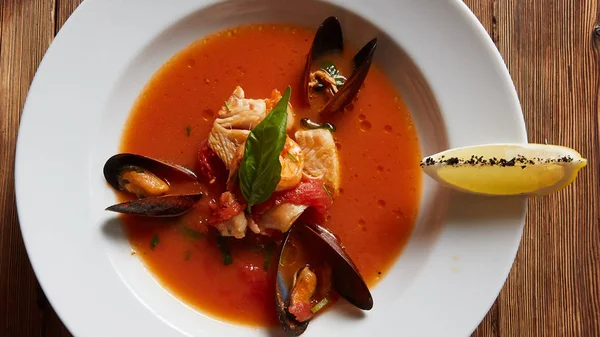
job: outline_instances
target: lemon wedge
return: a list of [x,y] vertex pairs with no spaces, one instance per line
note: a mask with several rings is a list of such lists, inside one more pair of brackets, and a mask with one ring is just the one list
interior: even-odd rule
[[424,158],[421,163],[424,172],[437,181],[447,186],[466,192],[488,195],[521,195],[536,196],[543,195],[557,191],[572,183],[577,176],[579,170],[587,165],[587,160],[576,151],[570,148],[561,146],[538,144],[490,144],[450,149]]

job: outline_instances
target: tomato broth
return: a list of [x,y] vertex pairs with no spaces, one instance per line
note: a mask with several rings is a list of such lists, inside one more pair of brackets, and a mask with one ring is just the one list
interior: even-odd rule
[[[314,35],[314,30],[287,24],[264,24],[235,27],[198,40],[178,53],[157,72],[143,90],[132,110],[124,131],[120,150],[169,161],[197,171],[198,146],[207,138],[217,112],[236,87],[242,87],[248,98],[268,98],[274,88],[282,93],[289,84],[292,89],[291,103],[294,109],[296,123],[304,116],[318,121],[317,109],[308,107],[301,101],[301,80],[306,56]],[[322,224],[338,236],[370,287],[374,286],[396,260],[410,235],[418,212],[421,181],[419,144],[416,130],[404,102],[383,71],[373,64],[356,100],[342,112],[327,120],[336,126],[334,137],[341,160],[342,183],[340,191]],[[218,238],[210,232],[207,223],[208,201],[219,197],[211,186],[195,183],[185,183],[177,187],[178,192],[205,191],[204,199],[192,211],[178,218],[149,218],[122,216],[122,220],[134,251],[162,284],[185,302],[217,318],[252,326],[266,326],[278,324],[274,303],[275,276],[279,247],[266,237],[248,232],[244,239]],[[343,57],[350,60],[357,49],[347,47]]]

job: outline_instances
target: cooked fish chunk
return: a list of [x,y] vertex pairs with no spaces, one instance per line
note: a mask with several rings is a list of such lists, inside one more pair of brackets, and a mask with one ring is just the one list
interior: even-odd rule
[[306,175],[312,178],[316,178],[321,179],[328,190],[334,195],[338,193],[340,185],[340,164],[337,149],[332,135],[330,131],[323,129],[316,129],[312,130],[303,130],[295,132],[295,138],[297,143],[302,149],[304,156],[304,166],[303,170]]
[[287,232],[292,225],[309,206],[299,205],[288,203],[284,203],[273,207],[263,214],[258,222],[258,227],[263,231],[266,229],[274,229],[283,232]]
[[[209,135],[209,146],[219,157],[225,163],[226,169],[231,170],[232,166],[232,161],[238,149],[243,143],[252,129],[265,118],[267,114],[279,100],[282,96],[276,89],[272,93],[271,98],[261,99],[247,99],[242,88],[238,86],[231,95],[218,112],[211,131]],[[293,126],[294,120],[294,112],[290,105],[288,105],[288,131]]]
[[230,219],[215,225],[215,226],[219,231],[222,236],[232,236],[239,239],[245,237],[246,230],[248,223],[244,212],[240,212],[240,213],[236,215]]
[[267,107],[266,106],[266,101],[262,99],[249,99],[245,98],[245,93],[243,89],[238,85],[234,90],[232,94],[225,102],[217,114],[220,119],[234,116],[247,111],[253,111],[264,116],[265,116]]
[[228,129],[215,122],[208,138],[208,145],[217,155],[223,162],[229,171],[231,168],[234,157],[237,150],[245,141],[250,131],[246,130]]
[[223,118],[220,118],[217,120],[219,125],[227,129],[241,129],[250,130],[254,128],[259,122],[263,120],[266,115],[264,111],[251,110],[247,110],[231,116]]

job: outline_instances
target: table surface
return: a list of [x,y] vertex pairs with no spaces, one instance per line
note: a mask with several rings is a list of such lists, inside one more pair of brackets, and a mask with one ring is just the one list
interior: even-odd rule
[[[517,257],[506,283],[495,303],[473,336],[600,336],[600,216],[598,194],[600,188],[598,95],[600,68],[600,27],[595,30],[600,11],[596,0],[464,0],[487,30],[503,57],[511,74],[521,101],[530,142],[558,144],[578,149],[590,161],[573,186],[555,194],[530,200],[526,225]],[[37,282],[25,251],[17,219],[14,190],[14,154],[20,115],[32,79],[42,57],[57,32],[81,0],[0,0],[0,336],[14,337],[29,336],[57,337],[70,335],[47,301]]]

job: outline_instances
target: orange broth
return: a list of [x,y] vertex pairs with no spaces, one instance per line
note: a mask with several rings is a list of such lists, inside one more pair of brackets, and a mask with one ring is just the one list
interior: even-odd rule
[[[292,103],[297,123],[303,116],[318,120],[317,112],[302,104],[300,98],[300,81],[305,59],[314,35],[314,30],[286,24],[261,24],[236,27],[198,40],[174,56],[153,77],[140,95],[126,124],[120,150],[145,155],[183,165],[197,171],[197,155],[199,146],[207,137],[218,110],[238,85],[244,89],[247,98],[268,98],[274,88],[283,92],[288,84],[292,86]],[[392,265],[410,236],[418,210],[421,180],[419,142],[410,115],[399,94],[377,66],[372,66],[364,85],[352,106],[330,120],[338,128],[334,134],[342,165],[342,188],[322,225],[337,234],[368,284],[372,287]],[[187,303],[217,318],[252,326],[278,325],[274,307],[274,275],[277,264],[278,248],[267,245],[261,236],[250,233],[242,240],[227,238],[233,263],[225,265],[215,237],[211,235],[207,223],[208,201],[219,196],[204,184],[179,185],[170,192],[204,190],[207,194],[194,210],[178,219],[158,219],[121,216],[134,251],[163,285]],[[347,47],[343,56],[349,60],[355,51]],[[341,69],[348,76],[348,69]]]

